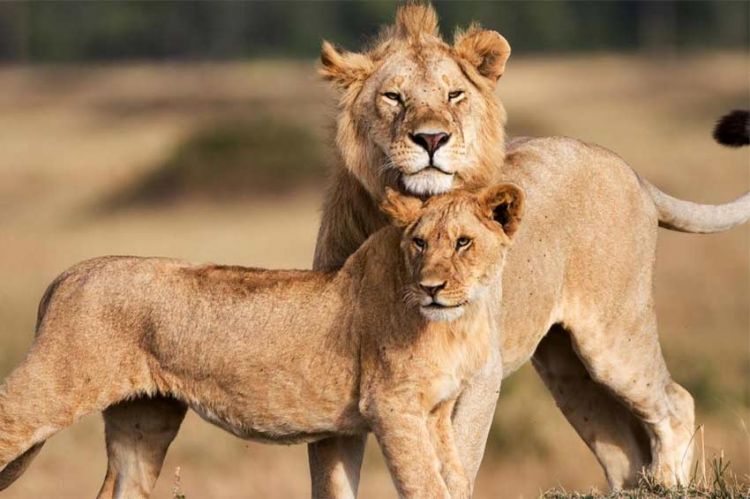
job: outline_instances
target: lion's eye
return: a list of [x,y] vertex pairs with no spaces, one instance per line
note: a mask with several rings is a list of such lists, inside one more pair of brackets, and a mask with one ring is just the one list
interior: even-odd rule
[[399,103],[401,102],[402,98],[400,94],[396,92],[386,92],[382,95],[393,102]]
[[450,101],[455,101],[462,97],[464,95],[464,91],[460,90],[455,90],[457,91],[451,91],[448,95]]
[[421,251],[425,249],[427,244],[425,240],[418,237],[414,237],[416,238],[413,238],[413,244]]
[[472,240],[470,238],[466,237],[461,237],[457,239],[456,244],[456,249],[459,250],[467,247],[471,244]]

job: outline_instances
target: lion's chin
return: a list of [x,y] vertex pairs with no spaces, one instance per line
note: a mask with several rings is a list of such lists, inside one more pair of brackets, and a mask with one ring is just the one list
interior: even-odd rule
[[451,307],[439,307],[427,305],[429,306],[420,306],[420,312],[423,317],[429,321],[436,321],[448,322],[457,320],[464,314],[464,306],[460,305]]
[[449,191],[453,188],[454,174],[445,173],[432,167],[428,167],[414,174],[405,174],[401,176],[401,183],[405,191],[412,194],[420,196],[430,196],[444,193]]

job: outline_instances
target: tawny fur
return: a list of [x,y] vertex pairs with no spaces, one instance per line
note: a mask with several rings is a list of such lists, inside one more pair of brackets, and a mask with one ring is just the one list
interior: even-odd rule
[[[501,178],[521,185],[529,196],[524,229],[510,253],[504,278],[505,302],[501,313],[503,367],[506,376],[531,359],[566,417],[597,456],[613,489],[635,485],[644,467],[662,483],[686,482],[692,460],[693,402],[689,394],[670,378],[657,339],[652,289],[652,279],[658,226],[690,232],[716,232],[746,221],[750,215],[750,194],[722,206],[699,205],[670,197],[637,176],[629,166],[610,151],[568,138],[516,139],[505,145],[505,111],[493,92],[511,50],[500,34],[474,26],[457,34],[453,46],[443,41],[434,27],[435,12],[430,6],[408,5],[398,10],[395,27],[387,28],[371,48],[357,55],[357,71],[351,72],[323,54],[321,71],[341,88],[336,138],[340,162],[326,197],[313,266],[320,269],[337,269],[368,235],[386,222],[376,208],[386,186],[425,197],[460,187],[482,186]],[[314,497],[350,498],[356,494],[363,442],[353,439],[320,441],[309,447]],[[479,380],[459,399],[454,418],[461,456],[472,478],[478,469],[495,404],[494,384]],[[410,136],[422,132],[444,132],[451,138],[432,156]],[[351,60],[354,52],[341,52]]]
[[[277,271],[209,265],[196,266],[180,261],[154,258],[110,257],[91,260],[72,267],[53,282],[41,301],[37,336],[26,359],[0,386],[0,464],[3,489],[19,476],[46,438],[92,412],[104,412],[109,464],[100,499],[148,497],[187,408],[241,438],[277,443],[308,442],[335,435],[359,435],[371,430],[377,437],[401,497],[470,497],[470,482],[459,459],[450,419],[457,398],[479,373],[500,373],[497,321],[504,257],[522,214],[523,194],[517,187],[503,183],[477,193],[457,192],[423,201],[392,193],[382,207],[397,223],[377,231],[337,272]],[[498,390],[501,375],[493,376]]]

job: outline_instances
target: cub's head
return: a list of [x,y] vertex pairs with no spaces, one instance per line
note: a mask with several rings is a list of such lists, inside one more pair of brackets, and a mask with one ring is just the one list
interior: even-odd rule
[[461,317],[466,307],[483,295],[489,287],[496,283],[504,261],[505,253],[517,230],[523,213],[524,195],[520,188],[512,184],[498,184],[477,192],[457,191],[433,197],[424,202],[420,198],[407,196],[388,188],[381,207],[394,223],[403,229],[402,246],[408,278],[405,298],[408,304],[418,306],[422,315],[429,320],[451,321]]
[[503,74],[511,47],[500,34],[473,26],[456,34],[453,44],[446,43],[439,35],[436,13],[430,5],[407,5],[398,9],[395,25],[386,28],[370,50],[359,53],[343,51],[324,41],[321,56],[321,74],[341,90],[336,143],[346,167],[376,199],[382,198],[385,186],[423,197],[448,191],[454,188],[486,185],[491,181],[492,173],[503,162],[505,111],[493,95],[495,84]]

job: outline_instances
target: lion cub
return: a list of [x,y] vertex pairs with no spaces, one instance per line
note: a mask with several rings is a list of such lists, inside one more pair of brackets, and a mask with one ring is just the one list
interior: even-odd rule
[[505,253],[520,220],[524,196],[517,186],[501,184],[477,193],[455,192],[422,201],[390,191],[382,207],[395,223],[371,236],[338,272],[278,271],[208,265],[197,266],[173,260],[154,258],[109,257],[86,261],[67,270],[50,285],[40,304],[36,339],[27,357],[0,388],[0,487],[5,488],[22,473],[46,439],[88,413],[104,411],[109,468],[99,498],[149,496],[167,451],[188,407],[209,421],[242,438],[285,444],[372,431],[380,444],[400,495],[407,497],[467,497],[471,488],[456,454],[450,418],[455,402],[475,374],[499,361],[495,318]]

